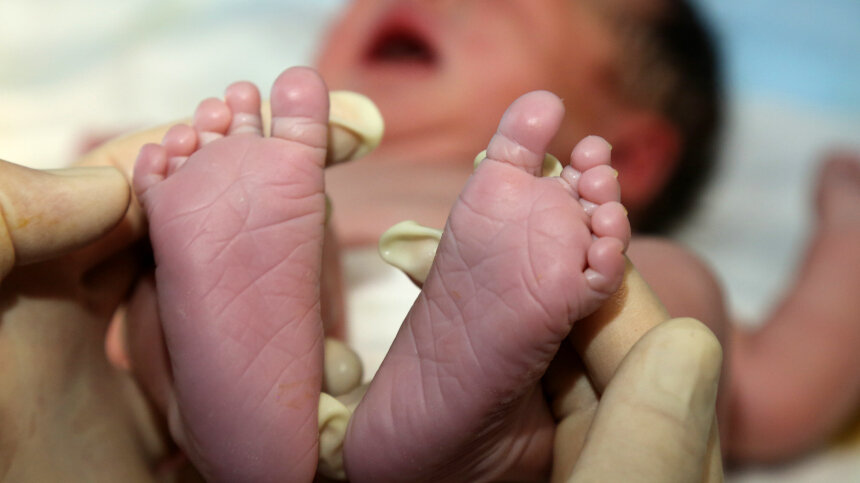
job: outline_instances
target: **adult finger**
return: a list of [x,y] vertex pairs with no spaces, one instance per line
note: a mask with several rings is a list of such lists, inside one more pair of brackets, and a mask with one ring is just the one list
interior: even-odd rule
[[586,436],[598,407],[598,396],[590,380],[587,376],[584,365],[570,343],[564,342],[550,365],[542,381],[543,388],[557,423],[553,447],[553,462],[550,481],[554,483],[565,481],[571,476],[585,443]]
[[172,387],[173,383],[169,358],[159,317],[154,274],[149,272],[138,279],[127,304],[124,317],[116,317],[112,320],[106,350],[111,361],[114,365],[130,369],[146,394],[162,413],[166,413],[168,404],[172,395]]
[[0,225],[0,277],[5,277],[14,265],[37,262],[55,257],[85,245],[105,234],[121,220],[128,206],[130,198],[129,186],[122,174],[111,168],[77,168],[41,171],[0,160],[0,211],[2,218]]
[[651,330],[631,349],[603,394],[598,410],[571,481],[642,481],[677,482],[720,480],[722,473],[719,458],[713,459],[714,452],[719,452],[715,422],[715,403],[723,352],[716,338],[704,325],[694,319],[682,318],[668,321]]
[[571,332],[570,339],[580,355],[597,392],[601,393],[613,377],[616,369],[632,347],[647,332],[670,318],[668,312],[637,270],[628,259],[621,287],[593,314],[575,323]]

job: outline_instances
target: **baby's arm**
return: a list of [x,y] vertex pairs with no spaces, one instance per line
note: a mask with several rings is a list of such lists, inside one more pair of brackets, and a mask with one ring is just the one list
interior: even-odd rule
[[860,391],[860,299],[858,292],[860,283],[860,158],[856,154],[836,154],[823,165],[819,176],[816,225],[800,269],[784,297],[761,327],[753,331],[737,330],[732,342],[732,387],[731,456],[742,460],[769,461],[790,457],[819,446],[845,425],[849,418],[857,414]]
[[856,154],[834,158],[823,167],[818,186],[818,218],[813,237],[798,275],[783,299],[761,327],[748,331],[730,324],[719,285],[710,270],[698,259],[677,246],[663,240],[641,238],[632,242],[628,254],[673,317],[688,316],[701,320],[719,337],[726,354],[718,416],[724,448],[730,457],[739,461],[774,461],[789,458],[820,445],[841,428],[856,411],[860,395],[860,380],[857,370],[860,365],[860,299],[856,296],[860,282],[860,210],[860,166]]

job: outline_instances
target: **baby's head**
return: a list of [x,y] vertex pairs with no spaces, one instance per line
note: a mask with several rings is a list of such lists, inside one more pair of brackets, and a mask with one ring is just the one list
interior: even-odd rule
[[639,199],[626,201],[631,207],[631,221],[639,232],[661,232],[669,229],[691,210],[714,169],[716,162],[716,144],[722,117],[722,79],[716,47],[706,26],[686,0],[586,0],[602,10],[602,17],[614,34],[619,48],[615,79],[618,83],[616,91],[625,105],[652,120],[638,127],[634,120],[629,133],[621,132],[621,148],[631,152],[613,152],[619,172],[629,177],[626,188],[639,195]]
[[713,50],[699,21],[682,1],[670,0],[414,0],[354,0],[332,31],[319,59],[319,68],[332,89],[351,89],[366,94],[378,104],[386,120],[386,136],[374,158],[445,167],[462,166],[487,144],[505,108],[522,93],[537,89],[551,90],[564,99],[567,112],[565,122],[551,149],[556,156],[565,158],[577,141],[587,134],[601,134],[613,144],[613,163],[619,171],[625,203],[638,230],[655,230],[668,225],[690,205],[710,170],[710,148],[718,117],[718,78]]

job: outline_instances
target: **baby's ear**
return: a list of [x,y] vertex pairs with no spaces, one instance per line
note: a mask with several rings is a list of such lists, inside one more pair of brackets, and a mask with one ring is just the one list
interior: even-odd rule
[[630,112],[616,124],[616,128],[609,137],[612,145],[612,165],[619,173],[623,204],[634,210],[648,205],[665,186],[677,166],[681,140],[678,129],[661,115],[647,111]]

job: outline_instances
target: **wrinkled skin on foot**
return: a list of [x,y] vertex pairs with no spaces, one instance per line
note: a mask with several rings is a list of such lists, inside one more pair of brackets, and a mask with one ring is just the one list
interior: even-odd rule
[[[126,372],[116,369],[130,367],[129,351],[123,339],[128,333],[116,312],[131,287],[146,256],[135,243],[146,233],[146,223],[136,200],[129,201],[131,169],[141,144],[161,140],[169,125],[115,139],[90,152],[75,164],[86,168],[40,172],[2,161],[1,204],[4,223],[0,227],[0,268],[5,279],[1,288],[4,304],[0,353],[6,370],[0,384],[5,421],[1,432],[0,474],[13,480],[103,479],[109,481],[147,481],[155,474],[174,471],[176,464],[162,465],[172,450],[160,422]],[[328,164],[359,157],[374,147],[381,135],[381,120],[371,103],[371,116],[365,116],[369,101],[333,93]],[[141,367],[158,366],[160,350],[149,350],[138,361]],[[339,320],[343,313],[334,309],[328,320]],[[52,453],[51,465],[43,464],[45,453]],[[264,124],[268,126],[268,105],[264,106]],[[105,358],[105,337],[112,365]],[[85,435],[71,427],[89,427]],[[97,463],[83,453],[104,458]],[[66,448],[62,453],[45,447]]]
[[[156,264],[155,283],[160,317],[138,318],[135,326],[161,322],[170,362],[170,375],[150,381],[165,406],[172,434],[207,478],[215,480],[308,481],[317,467],[318,409],[322,380],[323,332],[320,289],[326,209],[323,180],[329,132],[329,97],[323,81],[310,69],[293,68],[284,72],[275,82],[271,97],[271,136],[264,136],[259,93],[253,85],[241,82],[228,87],[224,100],[210,98],[200,103],[191,126],[178,125],[170,129],[160,145],[149,144],[140,151],[134,174],[134,188],[147,214]],[[344,157],[367,151],[367,145],[350,150],[334,149]]]
[[540,479],[548,476],[554,424],[538,381],[574,322],[595,310],[620,284],[624,264],[623,251],[631,232],[619,200],[617,182],[608,162],[608,145],[599,138],[587,138],[571,156],[571,166],[557,178],[539,178],[546,146],[557,130],[563,109],[557,97],[545,92],[536,92],[519,99],[508,109],[487,151],[487,158],[471,178],[452,211],[423,290],[351,422],[345,448],[346,469],[353,481],[458,481],[476,479]]
[[[715,372],[720,366],[719,344],[700,323],[690,320],[668,324],[669,313],[628,260],[621,287],[594,313],[577,323],[568,341],[563,344],[543,380],[546,394],[556,421],[551,482],[569,481],[575,470],[578,478],[601,476],[614,482],[613,474],[622,479],[656,470],[655,478],[666,480],[677,470],[679,480],[722,481],[721,453],[713,416],[716,405],[708,398],[696,400],[686,397],[691,404],[687,407],[672,404],[673,393],[661,391],[664,385],[642,376],[633,384],[616,382],[619,402],[599,398],[613,380],[629,377],[618,373],[619,366],[629,353],[645,334],[662,324],[676,328],[660,330],[677,332],[674,343],[694,359],[685,363],[670,363],[668,372],[676,375],[679,369],[687,371],[695,385],[688,389],[708,392],[716,388]],[[390,264],[402,270],[420,287],[426,281],[443,231],[417,225],[413,222],[402,222],[389,229],[379,241],[380,254]],[[644,407],[649,417],[679,411],[668,428],[658,431],[640,415],[628,418],[636,423],[613,423],[615,410],[624,412],[626,422],[632,408],[638,410]],[[637,454],[644,448],[661,448],[654,444],[642,444],[640,448],[633,447],[629,441],[665,441],[667,437],[677,443],[648,456],[633,458],[624,456],[616,449],[626,447]],[[587,445],[598,462],[581,464],[579,457]],[[610,434],[598,437],[589,436],[591,428],[605,426]],[[593,423],[599,405],[609,423]],[[695,337],[695,344],[683,333],[691,329],[705,339]],[[666,348],[651,344],[651,358]],[[653,377],[659,375],[644,368],[633,369]],[[595,451],[596,446],[612,447],[612,451]],[[687,451],[694,446],[699,456],[693,457]],[[628,367],[636,367],[640,363],[628,362]],[[709,425],[702,426],[702,418],[708,419]],[[641,398],[644,405],[630,402]],[[600,469],[588,468],[592,465],[600,465]],[[660,474],[661,468],[672,470]],[[604,438],[606,443],[595,443]]]
[[[721,453],[714,420],[715,398],[720,365],[719,343],[705,326],[697,321],[680,319],[669,322],[669,313],[628,260],[621,287],[596,312],[577,323],[568,343],[563,344],[544,379],[545,391],[556,421],[551,482],[587,480],[591,478],[623,480],[652,473],[655,480],[697,480],[713,482],[722,480]],[[426,282],[443,232],[407,220],[392,227],[380,238],[379,251],[385,261],[401,270],[420,287]],[[652,379],[665,372],[678,378],[681,369],[691,385],[674,384],[684,395],[664,391],[666,385]],[[560,163],[552,155],[546,155],[542,176],[557,176],[562,170]],[[650,339],[675,337],[667,342],[684,350],[665,358],[667,344],[639,340],[651,331]],[[666,369],[658,370],[647,368],[659,360],[666,361]],[[617,381],[607,398],[599,398],[613,380]],[[674,396],[689,401],[689,406],[674,405]],[[671,361],[671,357],[691,357],[687,362]],[[594,422],[599,403],[602,421]],[[632,359],[619,371],[619,366],[624,358]],[[476,164],[486,157],[482,152],[476,159]],[[690,397],[686,391],[697,393],[699,397]],[[631,378],[625,371],[638,374]],[[637,456],[624,455],[628,450]]]
[[[705,328],[693,321],[679,320],[664,325],[635,346],[616,376],[614,386],[609,388],[601,404],[600,417],[592,425],[590,443],[576,469],[572,482],[594,478],[615,480],[650,474],[656,479],[685,481],[698,478],[702,471],[695,464],[702,459],[689,449],[701,446],[707,426],[694,423],[711,419],[713,405],[706,396],[716,388],[718,346]],[[16,171],[10,171],[5,179],[16,182],[18,188],[30,185],[34,190],[17,191],[13,197],[6,191],[6,213],[12,213],[10,206],[25,206],[36,197],[49,197],[34,206],[56,210],[51,202],[54,194],[81,198],[70,206],[86,206],[87,193],[97,186],[108,188],[111,184],[120,194],[124,189],[122,183],[115,183],[116,176],[109,173],[62,173],[81,177],[76,183],[55,185],[51,177],[41,179],[36,172],[19,177]],[[119,429],[124,431],[109,439],[114,450],[104,454],[111,457],[94,468],[87,468],[87,475],[92,478],[95,470],[103,478],[114,478],[108,475],[123,475],[124,481],[149,481],[149,470],[137,457],[141,455],[127,447],[125,455],[116,449],[129,428],[104,424],[112,420],[109,413],[99,412],[102,427],[109,431]],[[4,460],[4,475],[13,479],[44,479],[75,474],[68,465],[75,457],[73,451],[63,455],[54,454],[54,466],[21,463],[27,458]],[[673,384],[677,397],[700,404],[681,409],[672,402],[673,393],[665,390],[666,386],[649,378],[670,372],[676,374],[678,368],[689,369],[694,384]],[[66,232],[74,243],[85,241],[104,231],[119,219],[121,211],[100,213],[101,226],[82,224],[88,228]],[[562,395],[550,393],[556,401],[553,409],[573,412],[571,405],[580,386],[568,384],[575,373],[566,370],[556,384],[575,388]],[[556,453],[572,466],[580,451],[559,451],[572,448],[558,437],[572,426],[566,424],[575,419],[571,413],[568,420],[563,419],[556,435]],[[63,242],[51,245],[41,244],[30,247],[30,253],[37,258],[47,258],[63,250]],[[41,233],[58,236],[57,229],[43,227],[32,229],[31,235]],[[51,213],[25,212],[17,215],[38,218]],[[69,188],[82,183],[86,189],[69,193]],[[327,351],[342,352],[344,348],[328,347],[336,342],[327,342]],[[411,242],[426,236],[425,230],[411,236]],[[629,424],[617,418],[622,411],[633,422]],[[691,412],[671,418],[664,417],[679,410]],[[4,425],[5,434],[15,434],[15,427]],[[9,454],[19,451],[27,455],[27,447],[15,447]],[[653,389],[659,386],[662,391],[654,398]],[[688,390],[699,397],[691,397],[681,393]],[[12,229],[11,238],[23,239]],[[73,219],[83,212],[66,214]],[[641,296],[637,287],[627,287]],[[626,457],[628,450],[638,457]],[[655,441],[675,443],[656,445]],[[66,444],[75,438],[67,435]],[[72,448],[84,446],[76,443]],[[64,318],[70,314],[64,310]]]

